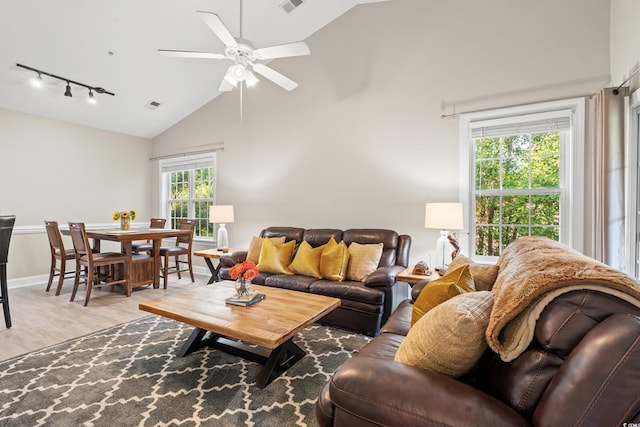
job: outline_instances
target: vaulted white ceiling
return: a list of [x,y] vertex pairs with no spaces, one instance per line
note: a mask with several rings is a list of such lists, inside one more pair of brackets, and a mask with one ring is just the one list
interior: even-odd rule
[[[234,36],[240,37],[240,0],[21,0],[0,2],[0,107],[145,138],[154,137],[219,95],[217,88],[230,62],[222,60],[180,59],[163,57],[157,53],[157,49],[172,49],[217,52],[224,52],[224,45],[194,12],[200,10],[217,13]],[[286,0],[244,0],[242,10],[242,37],[251,41],[258,48],[303,40],[358,4],[375,2],[381,0],[305,0],[289,14],[282,7]],[[66,82],[43,76],[44,86],[38,90],[30,84],[35,73],[16,67],[17,63],[95,87],[101,87],[116,95],[96,94],[97,104],[88,105],[88,89],[71,84],[73,97],[64,97]],[[278,70],[278,60],[273,60],[269,66]],[[154,109],[149,108],[151,101],[161,105]],[[259,84],[274,84],[265,78]],[[304,61],[306,57],[298,57],[295,61]],[[296,75],[287,75],[294,80],[298,80]]]

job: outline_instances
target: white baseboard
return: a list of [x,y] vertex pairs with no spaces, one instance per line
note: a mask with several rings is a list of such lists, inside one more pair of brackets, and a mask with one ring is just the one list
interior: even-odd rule
[[[48,282],[49,276],[47,273],[46,275],[42,275],[25,277],[14,278],[7,281],[7,285],[9,289],[22,287],[29,286],[42,285],[44,290]],[[208,268],[199,266],[193,266],[194,275],[202,275],[208,277],[212,276]],[[54,285],[57,284],[57,277],[54,280]]]

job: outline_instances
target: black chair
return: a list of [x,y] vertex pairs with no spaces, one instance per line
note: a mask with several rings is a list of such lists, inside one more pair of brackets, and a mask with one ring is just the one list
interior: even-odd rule
[[8,258],[9,245],[15,221],[15,216],[0,216],[0,302],[3,306],[6,328],[12,328],[9,306],[8,291],[6,267]]

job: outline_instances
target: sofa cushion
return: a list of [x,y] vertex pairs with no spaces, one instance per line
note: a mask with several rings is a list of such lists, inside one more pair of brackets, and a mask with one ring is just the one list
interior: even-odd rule
[[[247,253],[246,260],[250,260],[257,264],[259,262],[259,258],[263,243],[264,238],[255,236],[253,236]],[[285,236],[279,237],[271,238],[272,244],[279,245],[285,242]]]
[[270,239],[265,239],[263,242],[258,265],[259,270],[266,273],[289,274],[294,274],[288,269],[296,242],[292,241],[279,245],[274,245]]
[[475,262],[463,255],[458,255],[451,263],[449,266],[450,270],[456,269],[464,265],[469,265],[471,274],[474,281],[476,290],[491,290],[496,280],[498,273],[498,265],[484,265],[476,264]]
[[372,273],[377,269],[382,255],[383,247],[383,243],[369,244],[360,244],[356,242],[352,242],[348,247],[349,253],[349,260],[346,277],[348,280],[363,281]]
[[296,254],[292,262],[289,266],[289,268],[293,273],[308,276],[319,278],[323,278],[320,272],[320,259],[325,246],[324,245],[314,248],[306,241],[303,241],[300,245]]
[[452,377],[459,377],[470,371],[476,364],[487,347],[485,335],[493,302],[493,293],[489,291],[479,291],[462,294],[442,303],[425,314],[416,324],[412,326],[403,342],[401,343],[395,356],[396,361],[406,364],[437,372]]
[[413,306],[411,321],[412,326],[426,313],[438,305],[458,295],[475,290],[474,283],[468,264],[449,272],[440,278],[432,281],[427,284],[420,293]]
[[337,283],[325,280],[317,280],[311,284],[309,289],[311,293],[343,299],[343,305],[346,304],[346,300],[363,303],[374,306],[381,306],[384,302],[384,292],[379,289],[365,286],[364,283],[357,281],[345,281]]
[[320,272],[323,278],[333,281],[341,281],[345,279],[349,258],[349,251],[343,240],[338,244],[332,237],[325,247],[321,255],[320,262]]
[[309,292],[310,285],[318,280],[312,276],[277,274],[273,274],[266,277],[264,284],[268,286],[304,292]]
[[343,239],[348,246],[354,242],[361,244],[370,244],[383,243],[383,250],[379,265],[381,267],[395,265],[397,260],[397,252],[400,242],[398,234],[392,230],[376,229],[351,229],[343,231]]

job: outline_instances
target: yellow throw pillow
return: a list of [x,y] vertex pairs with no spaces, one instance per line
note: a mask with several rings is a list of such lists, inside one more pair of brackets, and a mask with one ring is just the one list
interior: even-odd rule
[[461,267],[450,271],[440,278],[429,282],[420,293],[413,305],[411,323],[412,326],[426,313],[438,305],[458,295],[468,292],[475,291],[475,286],[468,264]]
[[451,263],[449,266],[450,271],[456,269],[464,265],[469,265],[471,274],[473,278],[477,290],[491,290],[494,284],[498,274],[498,265],[484,265],[476,264],[475,262],[463,255],[458,255]]
[[292,240],[286,243],[279,245],[274,245],[271,239],[267,238],[263,241],[259,259],[258,268],[260,272],[282,274],[294,274],[287,268],[291,261],[292,254],[295,247],[296,241]]
[[[253,237],[248,250],[246,260],[252,261],[256,264],[258,264],[261,250],[263,242],[265,238],[253,236]],[[272,240],[270,241],[276,245],[284,244],[285,240],[285,236],[280,236],[282,237],[266,238]]]
[[320,258],[320,272],[323,278],[334,281],[343,281],[346,275],[347,268],[349,261],[349,251],[343,240],[338,244],[332,236],[328,243],[324,245],[324,249]]
[[470,371],[476,364],[486,349],[487,345],[485,334],[493,304],[493,293],[489,291],[477,291],[457,296],[439,305],[427,313],[411,328],[396,352],[395,360],[402,363],[437,372],[452,377],[459,377]]
[[376,270],[380,261],[382,255],[383,247],[383,243],[373,244],[361,244],[353,242],[348,246],[350,258],[346,277],[348,280],[359,281],[365,281],[368,276]]
[[306,241],[303,241],[300,245],[292,263],[288,267],[293,273],[308,276],[319,278],[323,278],[320,272],[320,261],[323,250],[326,245],[324,245],[314,248]]

